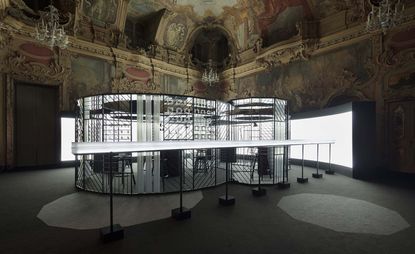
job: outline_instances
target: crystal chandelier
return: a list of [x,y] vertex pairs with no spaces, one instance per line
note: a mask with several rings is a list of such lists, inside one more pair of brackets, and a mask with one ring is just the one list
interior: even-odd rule
[[210,58],[207,68],[204,71],[202,75],[202,81],[205,83],[209,84],[209,86],[212,86],[212,84],[219,82],[219,76],[215,68],[214,67],[213,62]]
[[40,21],[36,26],[36,33],[35,38],[40,42],[52,48],[56,46],[62,49],[67,48],[68,44],[68,38],[63,27],[59,22],[59,13],[58,9],[53,6],[51,1],[50,6],[46,7],[46,12],[40,12]]
[[372,6],[372,10],[368,15],[366,27],[367,31],[372,32],[379,30],[383,30],[381,31],[385,34],[387,30],[392,28],[400,24],[403,20],[405,7],[401,0],[369,0]]

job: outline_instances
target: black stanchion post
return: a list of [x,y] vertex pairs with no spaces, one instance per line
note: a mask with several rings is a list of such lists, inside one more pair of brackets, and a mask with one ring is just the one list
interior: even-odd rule
[[225,187],[225,191],[226,199],[228,199],[228,189],[229,173],[229,164],[227,161],[226,166],[226,178]]
[[317,144],[317,154],[316,169],[316,173],[314,173],[312,174],[313,178],[322,178],[322,174],[319,173],[319,144]]
[[123,239],[124,237],[124,231],[122,227],[118,224],[114,225],[113,220],[113,172],[112,157],[112,153],[109,154],[110,174],[110,226],[105,228],[101,229],[101,239],[105,242],[113,241]]
[[283,164],[283,181],[277,184],[278,188],[283,189],[285,189],[290,188],[290,184],[288,181],[288,146],[284,146]]
[[301,177],[297,178],[297,182],[300,183],[306,183],[308,182],[308,178],[304,178],[304,143],[302,146],[302,160],[301,173]]
[[[289,164],[288,157],[288,146],[284,146],[283,149],[284,150],[283,157],[283,181],[277,184],[278,188],[283,189],[289,188],[290,187],[290,183],[288,181],[288,162]],[[289,133],[289,111],[288,104],[286,104],[285,107],[285,139],[287,140],[290,138]]]
[[[258,160],[257,158],[258,166],[257,172],[258,176],[258,187],[252,189],[252,194],[257,197],[263,196],[266,195],[266,189],[261,188],[261,177],[260,170],[264,169],[262,168],[265,163],[263,161],[265,155],[265,160],[267,160],[267,154],[264,149],[268,149],[266,147],[264,148],[258,148]],[[260,166],[261,164],[261,168]]]
[[334,170],[331,169],[331,151],[332,145],[330,142],[329,147],[329,161],[328,170],[325,171],[326,174],[333,175],[335,173]]
[[234,197],[228,194],[229,190],[228,189],[229,176],[230,166],[231,162],[236,158],[236,154],[234,154],[234,152],[232,148],[228,148],[228,149],[225,148],[220,151],[221,153],[220,155],[221,161],[225,162],[225,195],[220,197],[219,198],[219,204],[223,206],[229,206],[234,205],[236,201]]
[[[174,218],[177,220],[181,220],[190,219],[191,217],[191,210],[183,206],[183,169],[184,171],[183,162],[180,166],[179,173],[180,171],[179,184],[179,196],[180,202],[179,207],[174,209],[171,211],[172,217],[173,218]],[[182,150],[180,150],[179,153],[179,157],[182,161]]]
[[112,158],[112,153],[110,153],[110,228],[111,234],[113,231],[113,175]]

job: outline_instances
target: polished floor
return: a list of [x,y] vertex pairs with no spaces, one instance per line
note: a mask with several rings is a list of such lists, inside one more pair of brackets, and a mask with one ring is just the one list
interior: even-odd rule
[[[323,179],[311,179],[311,170],[306,170],[306,175],[310,176],[309,183],[302,185],[295,182],[295,177],[300,173],[297,167],[290,171],[291,189],[279,190],[274,187],[268,187],[267,196],[256,198],[251,195],[251,187],[243,185],[230,185],[230,192],[237,198],[235,207],[218,207],[217,198],[225,192],[223,186],[203,190],[203,198],[192,210],[192,216],[190,220],[178,222],[170,218],[152,221],[131,226],[125,227],[125,240],[106,244],[100,242],[98,229],[80,230],[49,226],[37,216],[44,206],[67,195],[77,193],[73,186],[74,180],[74,169],[40,170],[0,174],[0,223],[1,227],[0,236],[1,253],[193,253],[411,253],[415,253],[415,182],[407,179],[381,179],[370,182],[361,181],[338,175],[325,175]],[[309,201],[306,210],[315,215],[320,209],[321,195],[329,195],[368,204],[362,211],[370,215],[376,212],[373,207],[385,209],[389,215],[398,216],[403,219],[400,230],[383,235],[369,232],[344,232],[302,219],[304,215],[297,218],[287,210],[287,203],[282,207],[282,202],[297,195]],[[291,202],[288,208],[298,212],[305,207],[296,207],[299,202]],[[347,225],[349,217],[339,216],[338,221]],[[359,220],[364,223],[374,223],[363,217]],[[314,203],[306,196],[316,194]],[[358,214],[365,214],[360,211],[352,211]],[[340,209],[334,209],[334,214],[338,213]],[[324,216],[320,218],[324,223]]]

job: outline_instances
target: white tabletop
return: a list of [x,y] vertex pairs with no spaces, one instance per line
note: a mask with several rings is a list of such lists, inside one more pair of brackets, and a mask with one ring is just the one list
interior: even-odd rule
[[147,152],[169,150],[186,150],[197,149],[220,148],[230,148],[253,147],[277,147],[286,146],[305,145],[328,144],[334,144],[335,140],[284,140],[280,141],[276,140],[265,140],[243,141],[216,141],[218,140],[206,141],[201,140],[196,141],[190,140],[192,141],[171,141],[137,142],[83,142],[79,143],[75,142],[72,143],[72,153],[76,155],[89,154],[106,153],[137,152]]

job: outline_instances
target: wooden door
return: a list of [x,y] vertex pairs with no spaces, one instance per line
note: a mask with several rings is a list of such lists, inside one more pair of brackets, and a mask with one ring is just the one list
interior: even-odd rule
[[390,169],[405,172],[415,173],[415,99],[409,100],[389,103],[388,122],[388,144]]
[[58,97],[58,89],[54,87],[17,83],[15,93],[16,112],[15,119],[15,140],[16,144],[15,151],[15,165],[19,167],[54,165],[57,163],[59,141],[57,137],[57,123],[58,109],[57,105]]

